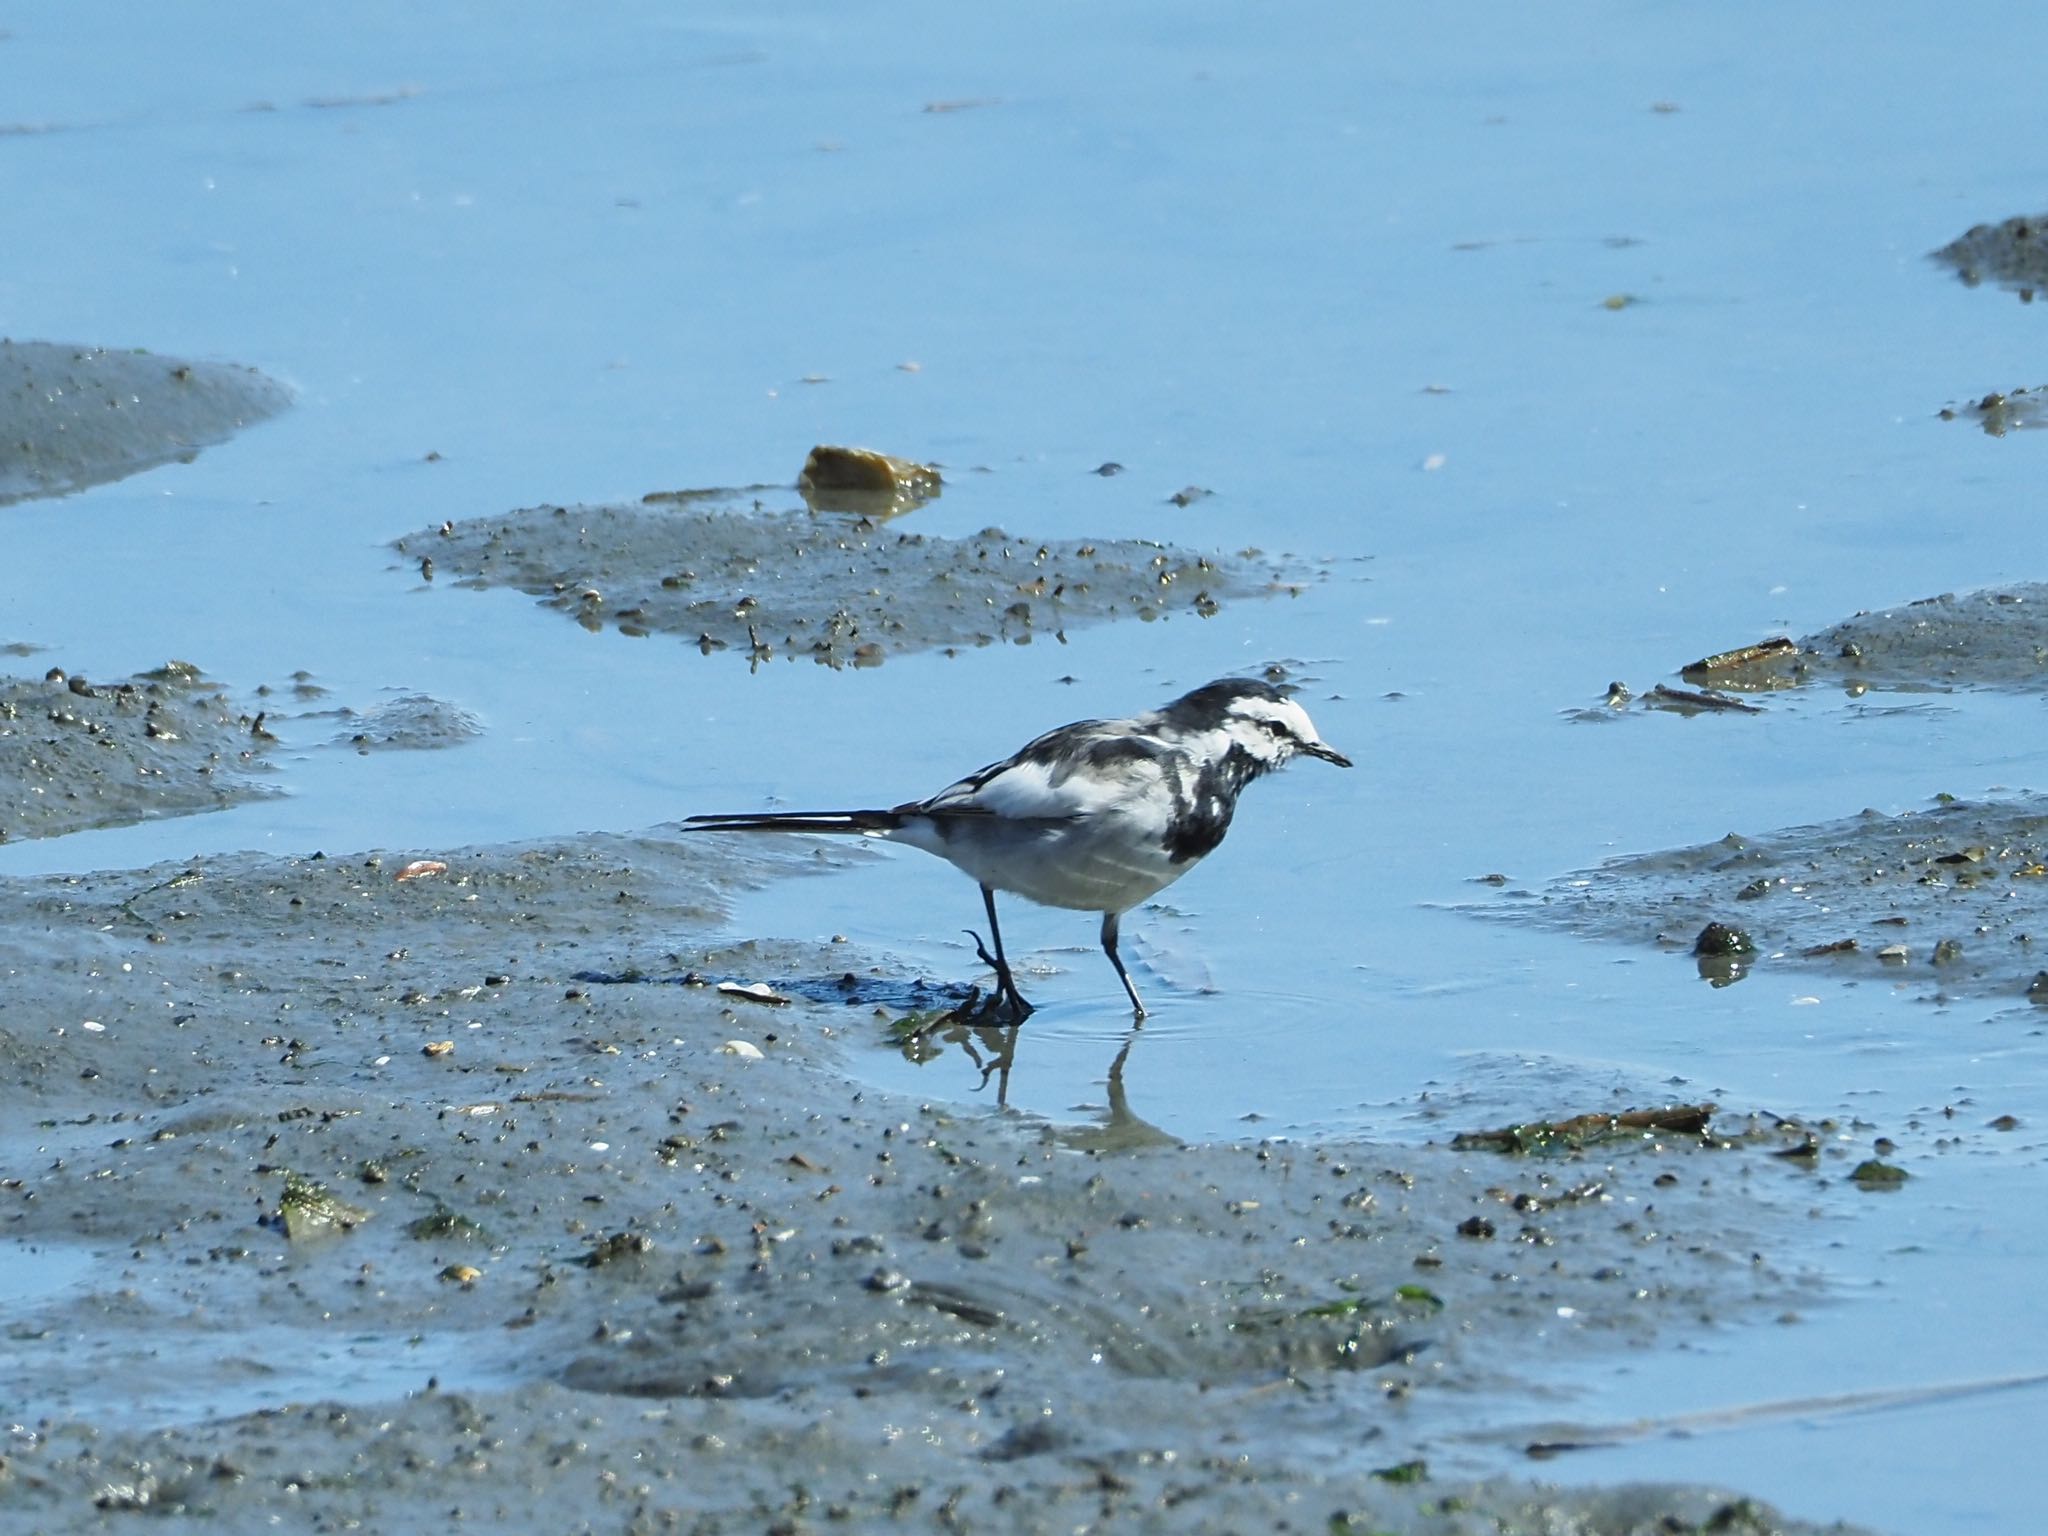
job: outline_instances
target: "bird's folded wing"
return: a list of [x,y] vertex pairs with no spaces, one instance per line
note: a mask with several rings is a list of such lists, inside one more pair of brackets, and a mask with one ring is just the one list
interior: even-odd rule
[[1074,820],[1129,808],[1135,799],[1157,794],[1168,769],[1160,753],[1131,751],[1127,743],[1102,740],[1086,743],[1078,756],[1056,761],[1020,757],[986,768],[921,803],[916,809],[934,816],[990,815],[1016,821]]

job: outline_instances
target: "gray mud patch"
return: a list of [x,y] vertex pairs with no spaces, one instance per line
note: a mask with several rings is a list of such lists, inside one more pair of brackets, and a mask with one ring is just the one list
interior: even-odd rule
[[88,828],[126,824],[154,817],[213,811],[272,792],[256,775],[271,739],[258,722],[239,712],[220,687],[187,663],[176,662],[130,679],[101,684],[54,669],[40,680],[0,677],[0,842],[58,835]]
[[712,510],[667,500],[653,504],[534,508],[408,534],[394,546],[425,572],[455,575],[462,586],[517,588],[589,629],[680,636],[706,653],[730,651],[753,662],[806,658],[834,667],[876,665],[891,654],[1056,638],[1069,627],[1123,618],[1207,617],[1227,598],[1288,587],[1254,550],[1228,560],[1138,540],[1038,541],[993,530],[959,539],[905,532],[875,521],[787,511]]
[[[1483,1416],[1494,1391],[1578,1359],[1780,1312],[1812,1294],[1795,1259],[1775,1258],[1774,1189],[1805,1211],[1827,1188],[1737,1139],[1655,1133],[1547,1159],[1337,1142],[1105,1149],[1023,1117],[887,1098],[843,1077],[841,1035],[881,1036],[875,1009],[736,997],[714,983],[768,981],[781,997],[877,969],[840,945],[731,944],[718,933],[733,893],[813,861],[663,838],[591,837],[550,845],[286,859],[239,855],[94,876],[1,880],[0,1267],[64,1282],[0,1286],[0,1379],[37,1384],[0,1463],[0,1500],[31,1531],[106,1530],[147,1508],[166,1529],[267,1530],[284,1503],[298,1522],[416,1530],[462,1517],[518,1529],[800,1530],[815,1524],[1032,1531],[1127,1523],[1134,1529],[1455,1532],[1811,1531],[1731,1495],[1662,1488],[1583,1493],[1429,1478],[1432,1435]],[[689,976],[681,985],[594,985],[592,976]]]
[[2048,214],[2012,217],[1996,224],[1980,224],[1930,255],[1932,259],[1954,268],[1964,283],[1974,288],[1987,280],[2018,292],[2023,301],[2031,301],[2036,291],[2048,285]]
[[[1856,1536],[1860,1528],[1791,1519],[1756,1501],[1718,1490],[1654,1485],[1562,1490],[1508,1480],[1441,1482],[1399,1463],[1365,1475],[1304,1463],[1289,1466],[1164,1435],[1145,1451],[1087,1454],[1050,1426],[993,1455],[963,1458],[933,1424],[890,1421],[887,1400],[803,1421],[812,1405],[796,1400],[783,1415],[711,1402],[684,1413],[652,1403],[597,1399],[541,1383],[514,1399],[430,1391],[369,1416],[335,1403],[285,1409],[269,1418],[127,1439],[67,1424],[42,1433],[20,1463],[25,1508],[45,1517],[30,1532],[132,1530],[136,1512],[149,1512],[153,1529],[255,1532],[275,1528],[280,1507],[316,1530],[323,1515],[348,1528],[593,1532],[800,1533],[820,1530],[1044,1533],[1127,1531],[1227,1535],[1296,1531],[1361,1536]],[[73,1487],[101,1478],[91,1503],[59,1504],[46,1465]]]
[[[1498,904],[1473,910],[1566,930],[1584,937],[1652,944],[1693,956],[1706,979],[1725,984],[1757,968],[1904,987],[1933,1001],[1956,994],[2048,1002],[2048,799],[1949,804],[1892,817],[1871,810],[1843,820],[1624,858],[1556,881],[1539,893],[1504,893]],[[1700,942],[1710,923],[1729,931]]]
[[2033,693],[2048,691],[2048,583],[2023,583],[1962,594],[1943,594],[1891,608],[1858,614],[1801,639],[1777,637],[1706,656],[1679,670],[1689,689],[1659,685],[1638,698],[1621,683],[1612,684],[1605,707],[1574,712],[1578,718],[1609,719],[1631,706],[1680,712],[1762,712],[1754,696],[1814,684],[1834,684],[1853,694],[1872,689],[1911,692],[1942,692],[1978,687]]
[[62,495],[172,461],[191,459],[202,448],[283,410],[291,401],[289,389],[251,368],[185,360],[146,352],[0,339],[0,505],[29,498]]
[[1845,685],[1901,690],[1947,690],[1962,687],[1995,687],[2035,693],[2048,689],[2048,584],[2028,583],[1958,595],[1944,594],[1890,609],[1856,615],[1799,642],[1816,676]]
[[377,751],[433,751],[459,746],[481,735],[483,727],[475,715],[447,702],[422,694],[406,694],[361,711],[343,706],[333,714],[338,723],[332,742],[365,753]]

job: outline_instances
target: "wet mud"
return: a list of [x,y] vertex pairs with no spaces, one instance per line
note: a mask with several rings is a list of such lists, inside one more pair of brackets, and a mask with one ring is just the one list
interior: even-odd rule
[[1708,979],[1725,984],[1755,970],[1888,985],[1934,1001],[1950,996],[2004,997],[2032,1013],[2048,1001],[2048,798],[2030,797],[2008,801],[1954,802],[1895,817],[1869,811],[1833,822],[1752,835],[1731,834],[1710,844],[1624,858],[1560,879],[1540,892],[1505,892],[1488,911],[1596,938],[1655,944],[1688,956]]
[[[1761,967],[1880,982],[1935,1000],[1954,995],[2009,997],[2021,1006],[2048,1004],[2048,951],[2037,953],[2037,939],[2048,943],[2048,801],[2022,797],[1974,803],[1950,802],[1895,817],[1872,811],[1817,825],[1727,836],[1708,845],[1632,856],[1560,878],[1540,891],[1503,891],[1497,902],[1474,910],[1562,928],[1588,937],[1657,944],[1689,955],[1706,979],[1724,986]],[[1853,617],[1800,639],[1777,637],[1703,657],[1680,670],[1687,689],[1660,685],[1638,700],[1621,684],[1612,685],[1604,707],[1576,712],[1578,718],[1614,718],[1628,709],[1761,714],[1772,692],[1829,682],[1855,695],[1871,689],[1929,693],[1976,687],[2048,692],[2048,584],[2024,583],[1958,595],[1952,593]]]
[[332,741],[365,753],[376,751],[433,751],[458,746],[483,734],[481,722],[470,712],[427,695],[407,693],[360,711],[344,706],[332,713],[338,724]]
[[147,352],[0,339],[0,503],[64,494],[124,477],[160,464],[191,459],[201,449],[286,408],[292,392],[252,368],[183,360]]
[[149,672],[115,682],[97,682],[53,668],[35,679],[0,677],[0,842],[48,836],[166,816],[216,810],[276,791],[264,781],[264,756],[273,739],[258,720],[236,708],[222,688],[189,664],[175,661]]
[[283,791],[277,749],[282,731],[305,745],[300,725],[319,730],[326,743],[359,753],[438,750],[461,745],[481,735],[482,725],[471,713],[426,695],[403,693],[359,710],[347,705],[320,707],[328,691],[302,672],[284,687],[258,686],[240,700],[188,662],[175,661],[128,679],[100,683],[52,666],[42,678],[0,677],[0,843],[218,810]]
[[458,585],[522,589],[588,629],[681,636],[707,654],[724,651],[753,662],[806,659],[835,667],[872,665],[906,652],[1058,639],[1069,627],[1123,618],[1207,617],[1225,599],[1294,587],[1306,577],[1252,551],[1226,558],[1138,540],[1041,541],[992,529],[966,539],[925,535],[875,520],[661,497],[639,505],[545,506],[423,530],[395,542],[408,563]]
[[[1817,1298],[1779,1239],[1847,1185],[1820,1188],[1744,1136],[1717,1136],[1695,1108],[1549,1155],[1352,1143],[1117,1147],[1099,1131],[880,1095],[843,1075],[844,1051],[885,1041],[890,1018],[861,984],[902,978],[849,946],[732,942],[722,924],[737,892],[822,867],[810,855],[649,836],[290,860],[240,854],[124,872],[0,881],[0,1094],[0,1379],[37,1384],[0,1459],[0,1499],[21,1531],[123,1530],[141,1509],[162,1529],[268,1530],[282,1501],[307,1525],[732,1532],[822,1527],[1483,1532],[1812,1531],[1727,1493],[1640,1488],[1585,1493],[1431,1477],[1432,1435],[1484,1416],[1490,1394],[1580,1360],[1785,1312]],[[1143,1041],[1132,1036],[1112,1072],[1142,1073]],[[1031,1070],[1027,1025],[1011,1070]]]
[[1851,617],[1800,642],[1817,675],[1848,687],[1866,686],[1901,691],[1993,687],[2029,692],[2048,690],[2048,584],[2026,583],[1962,594],[1942,594],[1905,605]]
[[2016,216],[1995,224],[1980,224],[1932,254],[1932,259],[1954,268],[1962,281],[1973,288],[1987,281],[2017,291],[2023,301],[2031,301],[2036,291],[2048,285],[2048,215]]
[[1932,693],[1979,686],[2031,693],[2048,691],[2048,583],[2020,583],[1962,594],[1942,594],[1887,609],[1860,613],[1803,638],[1776,637],[1700,658],[1679,670],[1688,689],[1659,685],[1638,696],[1620,682],[1611,685],[1604,706],[1575,712],[1580,719],[1608,719],[1630,710],[1762,713],[1762,695],[1812,684],[1831,684],[1854,694],[1872,689]]
[[2009,432],[2033,430],[2048,426],[2048,387],[2020,387],[2007,391],[1994,391],[1966,404],[1944,407],[1938,414],[1945,420],[1967,419],[1975,421],[1986,434],[1995,437],[2005,437]]

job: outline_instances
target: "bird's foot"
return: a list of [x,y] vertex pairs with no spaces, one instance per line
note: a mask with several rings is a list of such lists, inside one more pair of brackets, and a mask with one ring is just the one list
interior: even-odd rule
[[964,1026],[976,1030],[1013,1028],[1035,1009],[1027,1000],[1006,993],[999,988],[985,993],[978,987],[969,987],[967,996],[955,1007],[936,1021],[951,1026]]
[[995,972],[998,993],[1014,1022],[1021,1022],[1035,1010],[1017,989],[1011,970],[1005,961],[989,952],[980,936],[974,929],[964,930],[975,942],[977,958]]

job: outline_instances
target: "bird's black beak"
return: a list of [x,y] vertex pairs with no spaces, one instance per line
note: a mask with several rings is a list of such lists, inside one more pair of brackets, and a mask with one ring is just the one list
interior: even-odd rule
[[1328,745],[1320,742],[1306,743],[1301,749],[1307,755],[1311,755],[1340,767],[1348,768],[1353,766],[1352,760]]

